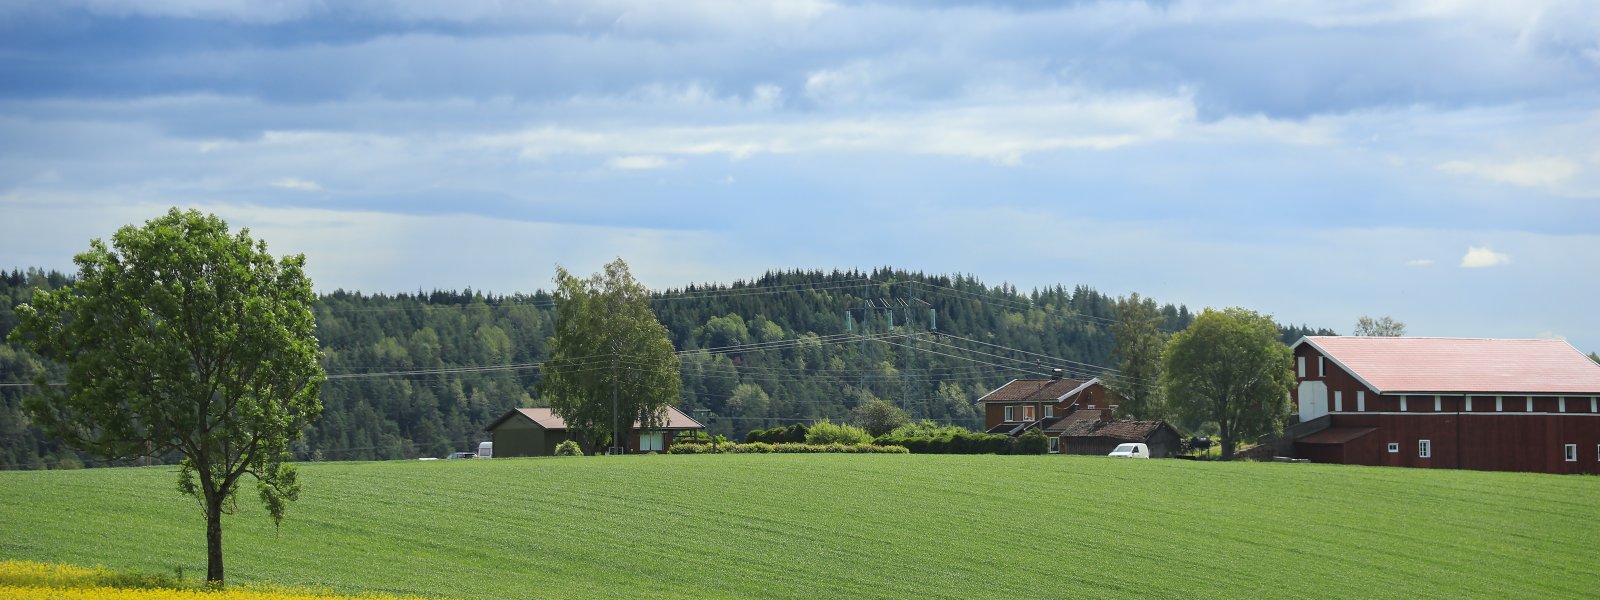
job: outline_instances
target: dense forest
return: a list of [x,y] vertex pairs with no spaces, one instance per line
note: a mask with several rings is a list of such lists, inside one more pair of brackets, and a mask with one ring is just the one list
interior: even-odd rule
[[[1100,375],[1113,363],[1116,300],[1083,285],[1021,291],[1010,285],[989,286],[970,276],[927,275],[885,268],[868,272],[774,271],[750,281],[684,287],[654,293],[653,308],[681,355],[681,409],[702,418],[713,432],[734,437],[752,429],[820,419],[844,419],[859,404],[878,397],[900,406],[911,415],[975,428],[980,423],[974,400],[1014,377],[1047,377],[1054,367],[1080,379]],[[553,302],[549,293],[490,295],[469,290],[389,294],[337,291],[321,296],[315,314],[329,380],[323,388],[324,415],[295,449],[302,460],[358,460],[437,456],[453,450],[469,450],[486,437],[483,427],[512,407],[542,405],[538,397],[539,365],[552,330]],[[32,427],[20,404],[36,374],[50,379],[57,368],[8,343],[0,351],[0,468],[63,468],[103,464],[61,446]],[[71,283],[67,275],[30,270],[0,273],[0,338],[16,326],[15,305],[27,302],[35,288],[55,289]],[[1164,330],[1180,331],[1193,317],[1184,305],[1163,305]],[[1307,333],[1333,333],[1299,326],[1283,328],[1286,341]]]

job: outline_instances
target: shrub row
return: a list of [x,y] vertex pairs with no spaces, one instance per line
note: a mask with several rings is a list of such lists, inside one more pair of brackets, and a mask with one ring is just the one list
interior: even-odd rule
[[899,446],[914,454],[1012,454],[1012,437],[1003,434],[963,433],[958,432],[936,437],[897,437],[892,434],[877,438],[873,444],[888,446]]
[[755,442],[744,444],[720,444],[716,445],[701,443],[675,443],[668,450],[668,454],[710,454],[715,453],[738,454],[790,453],[867,453],[908,454],[907,448],[901,446],[870,444],[821,444],[783,443],[771,444],[763,442]]
[[809,427],[798,423],[785,427],[781,426],[763,430],[758,428],[747,433],[745,443],[762,442],[771,444],[780,443],[805,443]]

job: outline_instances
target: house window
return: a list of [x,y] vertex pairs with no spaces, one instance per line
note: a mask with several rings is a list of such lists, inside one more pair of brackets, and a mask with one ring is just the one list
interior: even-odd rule
[[1390,442],[1387,447],[1388,453],[1398,453],[1400,449],[1400,444],[1396,442]]
[[1049,453],[1059,453],[1059,443],[1060,441],[1059,437],[1049,437]]
[[1004,410],[1004,421],[1009,422],[1014,421],[1014,406],[1005,406],[1003,410]]
[[1342,391],[1334,391],[1334,412],[1343,412],[1342,401]]
[[1297,366],[1297,375],[1303,379],[1306,375],[1306,357],[1298,357]]
[[640,443],[639,452],[660,451],[664,451],[664,436],[663,431],[645,431],[641,432],[639,437]]
[[1054,417],[1053,405],[1048,405],[1044,407],[1044,418],[1050,418]]
[[1033,405],[1027,405],[1023,407],[1023,420],[1030,421],[1034,420],[1035,408]]
[[1365,391],[1357,391],[1357,412],[1365,412]]
[[1564,448],[1565,458],[1565,462],[1577,462],[1577,444],[1566,444]]
[[1431,458],[1431,440],[1419,440],[1419,452],[1418,456],[1421,458]]
[[1325,361],[1324,357],[1318,356],[1318,378],[1325,377]]

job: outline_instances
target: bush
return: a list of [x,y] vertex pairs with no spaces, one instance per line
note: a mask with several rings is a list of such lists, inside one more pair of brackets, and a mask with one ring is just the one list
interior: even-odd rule
[[1041,429],[1036,427],[1025,432],[1018,437],[1015,446],[1015,450],[1017,454],[1046,454],[1048,451],[1048,439],[1045,433]]
[[859,406],[853,412],[853,420],[858,423],[872,436],[884,435],[909,422],[909,417],[906,412],[888,401],[874,398]]
[[745,443],[763,442],[768,444],[789,443],[804,443],[809,429],[803,424],[796,424],[786,427],[781,426],[768,429],[755,429],[746,434]]
[[900,446],[915,454],[1011,454],[1012,439],[1008,435],[977,433],[963,431],[937,437],[900,437],[893,434],[877,438],[873,443],[882,446]]
[[723,444],[717,449],[706,443],[685,443],[675,444],[669,449],[668,454],[709,454],[716,453],[739,454],[795,453],[867,453],[890,454],[909,454],[908,450],[903,446],[870,444],[866,443],[856,444],[833,443],[829,444],[784,443],[770,444],[763,442],[755,442],[747,444]]
[[915,437],[934,438],[944,437],[972,432],[964,427],[954,425],[942,424],[932,420],[924,419],[897,427],[886,435],[901,438],[911,438]]
[[823,445],[836,443],[852,445],[863,444],[869,444],[874,440],[864,429],[843,423],[835,424],[829,421],[822,421],[814,424],[809,428],[804,443]]
[[578,443],[572,440],[567,440],[560,443],[555,447],[554,456],[583,456],[583,452]]

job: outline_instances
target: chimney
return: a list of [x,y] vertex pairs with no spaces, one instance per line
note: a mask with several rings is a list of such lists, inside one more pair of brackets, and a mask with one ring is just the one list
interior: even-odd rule
[[1063,375],[1063,370],[1060,368],[1053,368],[1051,380],[1054,381],[1058,381],[1062,379]]

